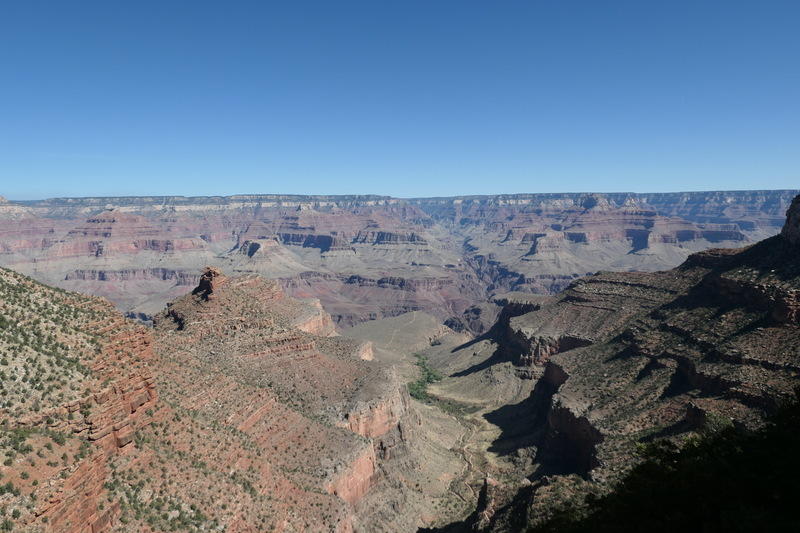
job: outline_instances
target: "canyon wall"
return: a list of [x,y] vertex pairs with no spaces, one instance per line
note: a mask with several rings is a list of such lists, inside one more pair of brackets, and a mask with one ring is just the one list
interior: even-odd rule
[[[499,345],[495,356],[480,374],[510,362],[518,379],[534,379],[535,385],[528,399],[513,406],[504,406],[484,416],[504,430],[494,447],[513,445],[519,455],[527,448],[533,456],[526,478],[516,482],[495,482],[485,490],[479,508],[461,525],[481,531],[511,531],[541,523],[558,507],[566,504],[578,505],[586,495],[608,492],[636,463],[636,448],[656,439],[667,439],[679,445],[688,436],[728,426],[753,429],[763,425],[765,417],[791,398],[800,380],[798,302],[800,283],[800,249],[795,237],[800,201],[798,196],[788,210],[781,233],[750,246],[736,249],[714,249],[694,254],[676,269],[650,273],[601,273],[578,280],[560,294],[538,301],[533,309],[506,311],[490,334]],[[473,379],[468,371],[454,374],[457,380]]]
[[227,197],[150,197],[70,198],[0,203],[0,263],[49,284],[109,298],[124,312],[147,321],[169,301],[192,290],[204,266],[212,265],[233,273],[257,273],[277,280],[291,296],[319,299],[338,326],[421,310],[480,333],[490,327],[496,311],[477,315],[473,306],[490,301],[495,294],[511,291],[551,294],[565,288],[573,279],[602,270],[655,270],[677,266],[692,253],[716,246],[738,246],[757,241],[779,232],[793,191],[723,191],[715,192],[647,194],[536,194],[404,199],[374,196],[243,195]]

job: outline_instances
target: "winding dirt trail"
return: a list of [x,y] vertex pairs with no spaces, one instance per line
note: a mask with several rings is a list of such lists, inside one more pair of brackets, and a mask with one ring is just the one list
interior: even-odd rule
[[397,334],[400,329],[413,325],[416,320],[417,312],[411,312],[411,320],[399,327],[393,328],[391,336],[389,340],[386,344],[387,347],[394,349],[394,342]]

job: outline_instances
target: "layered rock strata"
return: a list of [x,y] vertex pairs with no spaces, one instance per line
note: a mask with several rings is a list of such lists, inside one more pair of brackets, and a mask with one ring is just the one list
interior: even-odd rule
[[121,456],[134,453],[134,432],[149,423],[151,410],[158,400],[152,372],[153,353],[151,333],[143,327],[123,319],[109,302],[49,288],[8,270],[0,270],[0,343],[3,358],[2,383],[4,402],[0,415],[2,450],[6,458],[0,471],[8,483],[4,504],[15,508],[18,522],[27,528],[59,532],[108,531],[120,515],[120,504],[108,493],[109,464]]
[[576,503],[587,493],[608,490],[632,465],[636,446],[662,437],[680,442],[687,435],[725,425],[756,428],[777,406],[791,397],[800,380],[798,301],[800,286],[800,245],[795,237],[800,203],[799,196],[789,209],[782,233],[743,249],[711,250],[693,255],[677,269],[651,273],[602,273],[579,280],[559,295],[540,303],[538,308],[510,318],[503,329],[504,356],[537,380],[530,398],[518,406],[520,421],[535,454],[533,468],[520,486],[508,486],[469,519],[481,531],[503,531],[536,523],[552,512],[555,494],[572,494]]
[[[357,521],[357,504],[376,482],[384,436],[397,430],[408,410],[404,389],[388,367],[366,360],[371,351],[370,345],[333,336],[332,323],[316,303],[287,298],[277,284],[254,275],[229,278],[211,267],[202,276],[195,293],[173,302],[156,321],[156,347],[162,360],[161,377],[165,398],[179,409],[192,410],[204,424],[230,428],[264,452],[260,460],[269,465],[273,476],[256,478],[252,483],[268,493],[278,471],[283,481],[310,493],[297,500],[274,493],[278,506],[296,513],[303,506],[306,519],[312,518],[324,526],[347,532]],[[324,508],[339,518],[333,523],[316,509],[317,493],[329,495]],[[254,527],[264,527],[244,515],[240,519]],[[272,525],[281,514],[272,512]]]
[[652,194],[532,194],[471,197],[400,199],[372,196],[321,196],[247,195],[227,197],[139,197],[63,199],[0,203],[0,263],[60,287],[107,297],[132,316],[146,319],[159,312],[166,302],[193,289],[204,266],[212,265],[233,273],[256,273],[279,280],[291,296],[319,299],[339,326],[421,310],[445,320],[453,319],[476,334],[490,328],[497,310],[474,311],[498,293],[512,291],[555,293],[579,277],[601,270],[654,270],[676,266],[691,253],[715,246],[741,246],[779,232],[792,191],[723,192]]
[[388,478],[383,463],[404,457],[409,426],[417,423],[404,387],[390,366],[372,360],[372,344],[333,336],[333,324],[317,303],[288,298],[276,283],[254,276],[227,278],[220,270],[208,268],[194,292],[174,302],[157,318],[154,331],[125,319],[106,301],[48,288],[11,271],[0,270],[0,332],[2,395],[0,402],[0,452],[5,456],[0,471],[6,484],[0,497],[22,529],[64,532],[149,531],[370,531],[374,525],[360,503],[376,486],[390,487],[399,482]]

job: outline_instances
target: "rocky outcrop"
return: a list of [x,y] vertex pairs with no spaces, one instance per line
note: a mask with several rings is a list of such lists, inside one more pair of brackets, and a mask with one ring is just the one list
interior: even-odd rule
[[336,335],[336,327],[329,313],[325,312],[319,300],[307,301],[309,311],[299,316],[294,320],[293,325],[303,332],[318,336],[326,337]]
[[225,279],[220,270],[213,267],[206,267],[203,273],[200,277],[198,285],[192,292],[193,295],[197,295],[203,299],[208,300],[214,292],[215,286],[225,281]]
[[370,446],[362,451],[327,487],[328,493],[333,494],[352,505],[357,503],[368,491],[372,483],[372,479],[376,472],[376,460],[373,448]]
[[360,402],[347,413],[341,425],[358,434],[368,438],[378,438],[396,428],[408,410],[408,397],[399,388],[391,394],[372,401]]
[[581,338],[567,335],[567,336],[552,337],[548,336],[536,336],[532,338],[525,337],[525,350],[516,358],[515,363],[521,366],[543,365],[547,363],[553,355],[580,347],[590,345],[593,341]]
[[370,361],[374,360],[374,346],[372,342],[364,342],[360,343],[359,347],[356,353],[356,356],[361,359],[366,361]]
[[786,221],[781,232],[782,236],[793,245],[800,245],[800,197],[795,197],[795,198],[788,209],[786,215]]

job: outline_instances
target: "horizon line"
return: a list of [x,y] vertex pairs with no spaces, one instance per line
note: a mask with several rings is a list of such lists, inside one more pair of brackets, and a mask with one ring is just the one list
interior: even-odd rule
[[241,193],[226,195],[215,194],[207,195],[193,195],[177,194],[155,195],[144,194],[138,195],[65,196],[58,196],[22,199],[11,199],[0,194],[0,198],[4,199],[8,202],[22,204],[62,200],[147,199],[161,200],[184,199],[236,199],[259,198],[282,199],[292,200],[305,198],[314,199],[342,199],[405,200],[463,199],[513,197],[592,195],[630,195],[634,196],[680,194],[741,193],[763,193],[800,192],[799,188],[757,189],[726,189],[655,191],[651,192],[619,191],[574,191],[552,192],[527,192],[484,194],[472,194],[445,196],[401,196],[383,195],[367,193],[363,194],[306,194],[284,193]]

